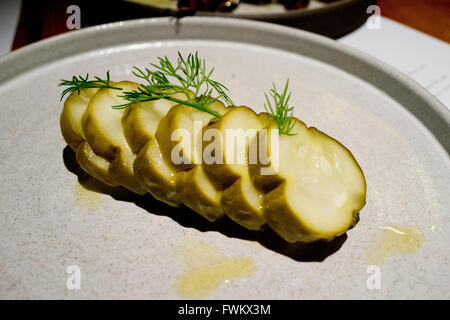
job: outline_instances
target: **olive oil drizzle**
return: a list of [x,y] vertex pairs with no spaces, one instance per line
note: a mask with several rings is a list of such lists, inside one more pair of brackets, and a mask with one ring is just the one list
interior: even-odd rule
[[372,242],[369,247],[368,256],[369,263],[372,265],[381,265],[385,263],[389,257],[399,254],[412,254],[418,251],[422,246],[425,240],[422,232],[417,227],[411,226],[405,226],[389,225],[382,228],[375,235]]
[[187,298],[201,299],[209,296],[224,283],[229,283],[234,280],[250,277],[256,268],[254,260],[248,257],[241,257],[241,256],[230,258],[224,255],[219,249],[212,245],[198,239],[188,237],[183,240],[183,243],[175,248],[174,253],[183,261],[184,270],[182,274],[177,277],[173,285],[174,290],[180,297]]
[[73,193],[74,203],[79,207],[86,209],[93,210],[97,208],[100,204],[102,200],[102,197],[100,193],[93,191],[91,191],[87,189],[77,182],[73,189]]

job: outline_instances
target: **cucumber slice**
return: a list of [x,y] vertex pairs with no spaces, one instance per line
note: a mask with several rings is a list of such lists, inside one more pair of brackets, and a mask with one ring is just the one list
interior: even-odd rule
[[[177,103],[168,100],[162,99],[159,100],[137,103],[128,107],[125,111],[122,117],[122,124],[125,137],[131,149],[134,153],[138,153],[141,149],[149,140],[154,139],[156,130],[160,120],[165,116],[171,107],[177,104]],[[186,98],[184,94],[179,93],[177,94],[173,94],[172,97],[180,99]]]
[[60,117],[60,125],[62,134],[67,144],[75,151],[76,151],[78,147],[85,139],[85,138],[81,123],[82,117],[87,108],[88,103],[98,90],[97,88],[89,88],[85,89],[81,89],[79,92],[77,91],[72,92],[65,102],[63,110]]
[[[145,194],[146,190],[142,186],[136,179],[133,172],[133,164],[135,157],[130,148],[125,138],[121,122],[121,120],[124,110],[120,109],[113,109],[112,106],[125,103],[117,90],[111,89],[99,89],[96,94],[92,97],[82,118],[82,127],[86,140],[92,149],[94,153],[106,159],[111,162],[108,171],[114,181],[126,188],[138,194]],[[125,91],[131,91],[137,88],[138,84],[127,81],[112,84],[121,88]]]
[[[250,177],[255,187],[264,192],[265,193],[275,188],[284,181],[284,177],[280,175],[278,170],[279,166],[279,161],[272,161],[272,141],[277,141],[280,137],[277,124],[273,119],[265,128],[265,130],[260,130],[255,138],[250,142],[249,149],[256,150],[256,161],[249,162],[249,171]],[[278,152],[275,147],[274,153]],[[278,155],[274,160],[279,159]]]
[[162,157],[161,152],[156,139],[151,139],[146,144],[139,152],[136,157],[133,168],[135,176],[138,180],[155,198],[172,206],[177,207],[181,205],[180,200],[175,188],[175,172]]
[[263,211],[263,193],[258,190],[253,186],[248,173],[243,175],[231,185],[223,191],[221,202],[224,209],[224,213],[234,221],[248,229],[253,230],[260,230],[266,223]]
[[76,155],[77,161],[84,170],[92,176],[110,186],[118,186],[118,184],[111,176],[108,171],[110,163],[107,160],[95,154],[92,149],[86,141],[82,126],[82,118],[92,97],[97,93],[98,89],[96,88],[87,88],[72,93],[65,101],[63,110],[61,114],[60,121],[61,131],[65,140],[70,147],[76,151]]
[[[193,168],[195,164],[201,164],[202,159],[201,150],[201,136],[203,127],[207,125],[215,117],[210,114],[190,107],[182,105],[175,105],[159,123],[156,133],[156,137],[159,143],[163,156],[167,162],[177,170],[187,170]],[[214,101],[209,108],[222,114],[226,113],[227,109],[220,101]],[[174,155],[178,156],[175,163],[172,158],[172,152],[174,149]],[[189,134],[184,140],[182,135],[185,133]],[[182,142],[187,143],[184,147]]]
[[[222,204],[225,213],[233,220],[248,229],[255,230],[259,230],[265,223],[262,207],[262,192],[256,189],[251,182],[248,170],[249,155],[248,152],[249,143],[253,140],[259,130],[263,129],[271,121],[266,113],[258,115],[251,109],[242,105],[231,110],[219,120],[204,128],[205,133],[209,130],[216,130],[220,135],[214,143],[215,149],[215,153],[221,153],[221,158],[215,157],[218,160],[223,159],[223,163],[203,163],[203,167],[207,175],[214,185],[219,190],[223,190]],[[206,144],[204,151],[209,147]]]
[[[180,206],[180,202],[175,190],[175,178],[173,170],[162,157],[155,135],[159,122],[176,103],[163,99],[159,100],[137,103],[128,107],[125,111],[122,117],[122,125],[125,137],[133,152],[137,154],[134,162],[133,169],[135,177],[144,187],[149,192],[157,199],[166,203],[172,206]],[[182,99],[185,98],[185,94],[174,94],[171,96]]]
[[[331,240],[335,237],[344,233],[358,221],[358,213],[365,204],[366,184],[364,176],[359,166],[353,156],[342,144],[313,127],[307,128],[299,119],[295,119],[295,126],[291,132],[297,135],[292,136],[280,135],[279,140],[279,170],[276,175],[276,179],[268,175],[261,175],[258,170],[250,170],[251,175],[259,175],[258,179],[265,188],[264,207],[264,215],[269,226],[273,228],[281,237],[290,242],[309,242],[321,239]],[[271,156],[271,164],[274,160],[275,152]],[[262,145],[267,145],[271,143],[267,141]]]
[[[247,156],[248,144],[253,139],[257,132],[263,128],[263,124],[256,113],[248,107],[241,106],[232,109],[228,112],[219,120],[205,127],[204,134],[209,130],[215,130],[221,137],[213,142],[215,147],[214,153],[220,154],[220,158],[216,157],[221,163],[203,163],[204,170],[219,191],[223,189],[243,175],[247,170],[248,161]],[[209,144],[205,143],[203,152],[206,152]],[[233,147],[228,151],[227,146]]]
[[95,154],[92,149],[86,141],[83,141],[79,146],[76,151],[76,158],[82,169],[95,178],[110,186],[115,187],[120,185],[114,180],[109,172],[110,163],[105,159]]
[[222,192],[216,190],[205,174],[201,166],[197,165],[189,171],[181,171],[177,173],[176,190],[183,203],[188,207],[197,212],[210,221],[214,221],[223,216],[224,211],[221,202]]
[[[202,147],[201,140],[203,127],[207,125],[214,117],[210,114],[188,107],[181,105],[177,105],[172,107],[165,117],[160,121],[156,133],[156,138],[160,147],[163,158],[175,172],[176,178],[176,190],[182,202],[187,206],[211,221],[215,220],[223,215],[223,209],[220,201],[221,197],[221,192],[217,191],[214,186],[203,171],[201,164],[202,158]],[[221,102],[216,101],[209,107],[223,115],[227,110]],[[176,135],[180,128],[186,134],[184,144],[180,135]],[[178,158],[175,163],[172,158],[172,150],[177,150],[176,154]],[[172,140],[172,133],[175,135]],[[198,143],[193,143],[195,139]]]

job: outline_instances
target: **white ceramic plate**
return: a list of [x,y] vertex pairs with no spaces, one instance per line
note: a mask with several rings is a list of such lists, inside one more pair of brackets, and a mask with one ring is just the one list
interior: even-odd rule
[[[450,193],[449,148],[449,112],[424,90],[384,64],[328,39],[289,28],[263,23],[205,18],[186,18],[178,22],[166,18],[112,24],[74,32],[32,45],[0,59],[1,134],[0,139],[0,298],[179,298],[174,286],[184,267],[177,249],[193,239],[215,247],[227,257],[247,256],[255,262],[256,270],[247,278],[222,283],[208,298],[288,298],[450,298],[448,257]],[[60,98],[61,89],[56,87],[59,80],[77,74],[103,75],[109,69],[113,79],[131,79],[131,65],[144,66],[158,56],[175,57],[177,51],[185,53],[198,51],[215,70],[216,78],[227,85],[235,102],[263,111],[263,94],[274,82],[281,85],[289,77],[293,92],[292,101],[296,106],[295,115],[338,139],[352,151],[365,173],[368,187],[367,204],[361,212],[359,224],[344,237],[327,246],[305,247],[287,245],[269,233],[248,232],[230,222],[208,223],[186,209],[173,209],[152,200],[105,188],[103,193],[84,192],[77,181],[86,182],[74,164],[71,152],[67,149],[59,130]],[[380,266],[382,288],[370,290],[367,285],[370,249],[381,229],[392,224],[418,227],[426,240],[416,253],[391,255]],[[77,264],[81,272],[81,289],[68,290],[66,267]]]

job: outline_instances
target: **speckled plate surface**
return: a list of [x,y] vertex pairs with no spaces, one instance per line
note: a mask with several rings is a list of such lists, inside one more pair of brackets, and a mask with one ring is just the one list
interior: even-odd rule
[[[74,32],[32,45],[0,59],[1,134],[0,139],[0,298],[182,298],[175,285],[186,267],[182,252],[191,244],[192,256],[201,264],[204,257],[195,252],[196,246],[213,248],[226,258],[244,257],[253,261],[254,267],[244,278],[221,282],[206,294],[206,298],[266,299],[342,298],[450,298],[449,257],[450,174],[448,153],[450,142],[448,110],[417,85],[380,62],[325,38],[285,27],[248,21],[236,21],[232,24],[218,18],[187,18],[177,22],[164,18],[111,24]],[[101,75],[110,70],[113,79],[132,79],[131,65],[143,66],[161,55],[175,56],[177,51],[185,53],[196,51],[215,67],[216,78],[228,85],[234,101],[263,111],[263,93],[274,83],[283,83],[288,76],[293,90],[292,102],[296,105],[295,115],[338,139],[352,151],[365,173],[368,187],[367,204],[361,212],[359,224],[332,244],[311,246],[287,245],[270,233],[249,232],[228,221],[210,224],[187,209],[173,209],[146,197],[138,197],[120,190],[101,187],[80,172],[60,133],[59,120],[61,109],[59,79],[87,73]],[[379,266],[378,289],[373,286],[371,253],[382,229],[390,225],[411,226],[420,231],[425,239],[414,252],[389,255]],[[68,289],[67,267],[77,265],[81,275],[81,289]]]

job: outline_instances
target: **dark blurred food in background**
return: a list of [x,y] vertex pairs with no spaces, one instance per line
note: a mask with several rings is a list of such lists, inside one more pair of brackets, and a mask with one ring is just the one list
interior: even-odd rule
[[[183,10],[206,11],[215,12],[213,11],[229,12],[234,10],[239,4],[241,0],[178,0],[178,9]],[[255,5],[265,5],[271,3],[277,3],[281,4],[288,10],[292,10],[296,9],[305,8],[310,4],[310,0],[243,0],[241,1]],[[156,5],[156,2],[149,0],[149,5]]]
[[308,6],[310,1],[308,0],[278,0],[279,3],[283,4],[286,9],[290,10],[304,8]]
[[[270,2],[278,0],[44,0],[39,1],[31,0],[22,0],[22,9],[13,45],[13,50],[31,43],[51,36],[70,31],[67,26],[67,20],[70,15],[67,10],[70,5],[79,5],[81,12],[81,28],[102,24],[132,19],[171,16],[179,18],[190,15],[201,16],[213,16],[250,19],[280,24],[310,31],[330,37],[337,38],[350,32],[363,24],[369,16],[367,12],[368,6],[374,4],[377,0],[335,0],[331,2],[326,0],[279,0],[279,4]],[[206,5],[221,11],[178,10],[178,1],[184,1],[181,5],[189,7],[203,1],[202,6]],[[289,7],[298,7],[287,11],[281,3]],[[276,6],[277,11],[272,11],[264,5],[272,7]],[[253,6],[255,10],[242,10],[249,7]],[[249,4],[250,2],[263,4],[261,6]],[[229,11],[238,4],[236,10]],[[151,2],[157,6],[147,5]]]
[[[352,31],[362,25],[370,15],[367,11],[368,7],[376,3],[379,7],[382,15],[415,28],[450,43],[450,11],[449,0],[435,0],[431,1],[415,0],[322,0],[311,0],[308,7],[295,10],[287,10],[281,13],[237,15],[240,7],[231,12],[204,12],[188,11],[183,15],[210,16],[220,16],[239,17],[281,24],[313,32],[333,38],[338,38]],[[67,26],[68,13],[67,8],[72,5],[78,5],[81,9],[81,27],[88,27],[100,24],[139,18],[170,16],[183,17],[177,11],[177,0],[138,0],[141,4],[122,0],[22,0],[22,9],[13,44],[13,49],[17,49],[33,42],[66,32],[70,31]],[[150,7],[142,4],[147,1],[173,2],[173,10]],[[273,0],[242,0],[241,5],[250,5],[242,2],[267,3]]]
[[[200,16],[213,16],[250,19],[280,24],[302,29],[334,38],[342,36],[354,30],[365,22],[370,15],[367,11],[368,6],[375,4],[377,0],[122,0],[122,6],[127,8],[117,9],[122,15],[131,8],[135,9],[134,14],[153,16],[171,16],[182,17],[191,15]],[[86,1],[88,5],[96,5],[104,0],[91,1]],[[93,15],[93,19],[98,19],[99,15]]]
[[209,11],[216,11],[229,12],[235,9],[239,4],[239,0],[178,0],[178,8],[181,10]]

